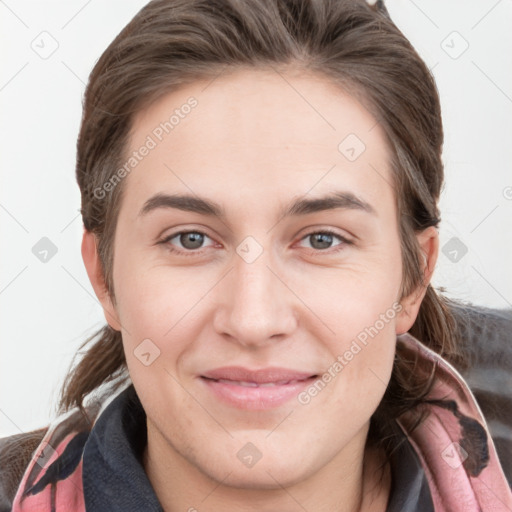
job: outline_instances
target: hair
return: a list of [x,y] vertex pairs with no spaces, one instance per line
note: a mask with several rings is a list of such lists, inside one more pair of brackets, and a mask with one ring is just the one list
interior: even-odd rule
[[[395,25],[381,2],[372,5],[360,0],[154,0],[141,9],[104,52],[92,70],[85,93],[81,126],[77,144],[76,174],[81,193],[81,210],[85,229],[95,234],[106,287],[115,304],[114,284],[112,278],[114,234],[123,193],[122,180],[107,194],[94,193],[110,181],[125,160],[135,114],[165,94],[201,79],[212,79],[220,73],[253,68],[297,69],[323,77],[358,99],[374,116],[384,131],[390,150],[390,164],[397,205],[403,267],[402,297],[424,286],[422,264],[416,233],[440,223],[438,202],[444,177],[442,158],[443,132],[439,96],[433,76],[410,42]],[[81,360],[69,370],[61,390],[59,413],[76,406],[84,413],[84,399],[101,385],[120,375],[129,380],[120,332],[106,325],[81,345]],[[387,449],[395,418],[424,401],[432,385],[435,366],[428,379],[420,380],[414,373],[414,362],[401,355],[397,347],[391,380],[380,404],[371,419],[368,441]],[[449,301],[428,284],[416,321],[409,332],[427,346],[459,367],[465,365]]]

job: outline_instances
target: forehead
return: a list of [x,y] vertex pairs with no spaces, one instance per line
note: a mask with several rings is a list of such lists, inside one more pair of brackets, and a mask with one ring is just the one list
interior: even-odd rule
[[234,199],[242,193],[247,198],[304,194],[313,189],[324,192],[340,185],[377,201],[392,200],[388,147],[382,127],[370,113],[355,99],[324,77],[267,70],[251,69],[222,74],[213,80],[198,81],[167,94],[134,117],[127,158],[145,146],[150,147],[133,167],[126,185],[130,192],[142,198],[161,191],[176,190],[199,193],[204,191]]

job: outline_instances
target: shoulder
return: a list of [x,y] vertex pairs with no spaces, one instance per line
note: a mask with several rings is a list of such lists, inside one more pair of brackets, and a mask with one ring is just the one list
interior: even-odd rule
[[20,482],[34,452],[41,442],[47,431],[48,427],[38,429],[27,432],[0,438],[0,512],[4,512],[10,511],[13,500]]
[[459,369],[461,373],[474,395],[488,425],[501,463],[510,485],[512,486],[512,309],[496,309],[468,304],[453,304],[452,309],[460,335],[462,349],[469,359],[468,368]]
[[496,309],[472,304],[452,303],[450,308],[454,316],[461,339],[462,346],[469,357],[471,366],[497,365],[508,370],[512,370],[512,308],[506,309]]
[[[10,512],[21,483],[24,482],[24,490],[34,495],[44,492],[47,485],[73,475],[80,464],[84,448],[92,428],[104,409],[125,387],[128,382],[125,373],[103,384],[90,394],[82,409],[77,406],[60,414],[48,426],[27,432],[0,438],[0,512]],[[32,460],[37,453],[38,461]],[[50,451],[45,450],[47,445],[51,447]]]

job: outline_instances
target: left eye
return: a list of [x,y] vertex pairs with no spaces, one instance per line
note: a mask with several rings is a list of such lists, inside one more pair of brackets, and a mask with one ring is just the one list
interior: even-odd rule
[[310,233],[301,240],[310,240],[310,248],[315,249],[321,250],[328,249],[332,246],[333,240],[336,238],[341,241],[335,246],[341,245],[344,243],[350,243],[345,238],[333,232],[329,231],[320,231],[318,232]]

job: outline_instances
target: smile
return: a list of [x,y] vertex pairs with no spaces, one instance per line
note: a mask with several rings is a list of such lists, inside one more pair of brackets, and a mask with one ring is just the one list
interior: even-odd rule
[[311,384],[317,377],[316,375],[298,379],[278,380],[267,382],[257,382],[246,380],[216,379],[201,376],[200,380],[205,385],[207,393],[221,403],[240,409],[253,410],[265,410],[278,408],[297,396],[301,392]]

